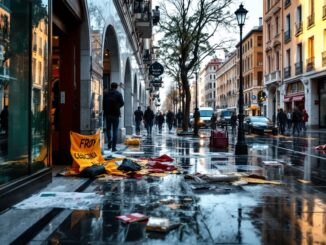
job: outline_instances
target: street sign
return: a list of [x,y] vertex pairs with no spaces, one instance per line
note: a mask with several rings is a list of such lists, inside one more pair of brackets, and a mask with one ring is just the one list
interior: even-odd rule
[[163,74],[164,70],[163,66],[159,63],[158,62],[154,62],[151,66],[150,64],[149,70],[149,74],[155,77],[157,77]]

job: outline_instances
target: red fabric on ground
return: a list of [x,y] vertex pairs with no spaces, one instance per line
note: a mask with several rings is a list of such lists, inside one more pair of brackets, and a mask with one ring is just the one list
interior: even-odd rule
[[178,169],[174,166],[166,164],[159,162],[155,162],[153,163],[148,163],[147,166],[148,169],[155,169],[167,171],[173,171]]
[[172,162],[175,160],[169,156],[165,154],[161,155],[160,157],[156,158],[150,158],[150,160],[160,162]]

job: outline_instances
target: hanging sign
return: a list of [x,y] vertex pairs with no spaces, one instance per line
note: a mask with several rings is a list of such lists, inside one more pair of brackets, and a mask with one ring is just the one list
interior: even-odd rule
[[151,66],[150,64],[149,70],[149,74],[153,76],[157,77],[163,74],[164,70],[163,66],[159,63],[158,62],[154,62]]

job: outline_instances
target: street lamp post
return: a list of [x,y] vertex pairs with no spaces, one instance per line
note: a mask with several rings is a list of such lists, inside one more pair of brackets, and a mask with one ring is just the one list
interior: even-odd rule
[[240,4],[239,9],[236,10],[235,13],[240,30],[240,41],[239,48],[240,54],[239,75],[239,98],[238,102],[239,110],[239,114],[238,118],[239,120],[238,135],[238,139],[235,148],[235,155],[247,155],[248,153],[248,147],[246,143],[244,129],[244,123],[243,125],[244,117],[243,109],[244,103],[243,84],[242,63],[242,29],[244,25],[245,21],[246,15],[249,12],[242,6],[244,5]]
[[199,125],[198,125],[200,117],[199,111],[198,108],[198,69],[196,66],[195,77],[195,102],[194,119],[194,129],[193,134],[194,136],[198,136]]

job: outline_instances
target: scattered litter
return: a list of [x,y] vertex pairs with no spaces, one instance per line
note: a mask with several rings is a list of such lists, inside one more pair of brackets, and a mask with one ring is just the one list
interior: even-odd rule
[[264,179],[255,178],[245,177],[241,177],[240,181],[241,180],[247,182],[249,184],[270,184],[279,185],[282,183],[279,181],[263,180]]
[[152,231],[163,232],[167,232],[179,226],[181,224],[179,223],[174,223],[169,220],[170,219],[165,218],[153,217],[149,217],[149,219],[146,227],[146,231]]
[[185,175],[185,179],[193,179],[197,181],[198,182],[233,182],[239,180],[239,176],[233,175],[212,174],[207,174],[195,173],[196,174],[191,174]]
[[97,207],[102,201],[102,196],[94,193],[67,192],[41,192],[40,194],[34,195],[27,199],[21,202],[14,206],[15,208],[20,209],[29,209],[50,208],[61,208],[79,210],[89,210]]
[[150,158],[149,160],[157,162],[172,162],[175,160],[169,156],[165,154],[161,155],[160,157],[154,158]]
[[117,219],[121,220],[126,223],[130,223],[144,221],[148,220],[149,217],[143,214],[137,213],[132,213],[130,214],[123,215],[119,216],[116,216]]
[[298,179],[299,182],[303,184],[309,184],[312,182],[308,180]]
[[127,138],[124,142],[125,145],[140,145],[140,138]]
[[126,177],[121,176],[117,176],[105,174],[99,176],[97,176],[99,177],[95,180],[101,182],[113,181],[122,180],[126,178]]

